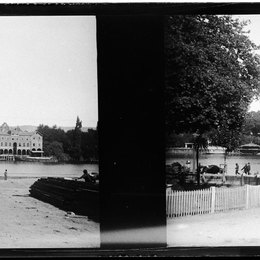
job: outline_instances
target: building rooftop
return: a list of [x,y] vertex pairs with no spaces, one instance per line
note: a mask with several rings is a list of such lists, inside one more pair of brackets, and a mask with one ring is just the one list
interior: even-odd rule
[[242,148],[260,148],[260,146],[251,142],[251,143],[246,144],[239,146]]
[[[5,121],[0,127],[0,135],[10,135],[27,136],[31,136],[35,134],[35,133],[39,133],[36,131],[27,132],[29,131],[23,131],[19,126],[15,127],[9,127],[7,123]],[[39,134],[41,135],[40,132]]]

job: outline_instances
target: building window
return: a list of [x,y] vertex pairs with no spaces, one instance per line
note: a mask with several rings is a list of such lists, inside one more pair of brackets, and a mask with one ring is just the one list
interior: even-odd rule
[[21,146],[21,143],[19,143],[19,146]]
[[7,146],[7,142],[5,142],[5,146]]
[[11,143],[9,143],[9,146],[11,146]]
[[1,142],[1,146],[3,146],[3,142]]
[[35,143],[33,143],[33,146],[35,146]]
[[29,143],[27,143],[27,147],[29,147]]
[[14,138],[11,139],[14,140]]
[[25,147],[25,143],[23,143],[24,148]]

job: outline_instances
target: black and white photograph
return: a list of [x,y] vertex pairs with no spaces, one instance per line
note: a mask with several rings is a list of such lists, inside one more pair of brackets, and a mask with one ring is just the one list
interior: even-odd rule
[[260,102],[260,36],[259,31],[260,15],[224,15],[216,14],[192,15],[174,15],[166,17],[165,38],[165,48],[166,52],[165,61],[166,147],[166,206],[167,228],[167,243],[169,247],[180,247],[259,246],[260,242]]
[[1,233],[1,248],[98,248],[100,244],[99,217],[99,184],[98,139],[97,127],[98,117],[97,62],[96,29],[96,16],[61,16],[14,16],[0,16],[0,86],[1,98],[0,121],[0,161]]

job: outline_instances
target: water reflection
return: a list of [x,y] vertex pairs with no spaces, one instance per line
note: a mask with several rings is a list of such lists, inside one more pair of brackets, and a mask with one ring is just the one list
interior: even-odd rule
[[0,161],[0,176],[4,176],[5,168],[8,172],[8,177],[65,177],[78,177],[82,175],[83,169],[87,169],[90,172],[98,172],[98,164],[50,164],[40,163],[20,162]]

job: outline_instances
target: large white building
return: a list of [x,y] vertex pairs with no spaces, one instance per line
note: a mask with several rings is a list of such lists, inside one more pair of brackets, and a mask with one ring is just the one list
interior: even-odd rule
[[0,155],[4,154],[5,155],[22,155],[37,156],[42,156],[43,152],[43,139],[41,135],[37,131],[31,132],[23,131],[18,127],[14,128],[10,128],[6,123],[3,123],[0,127]]

